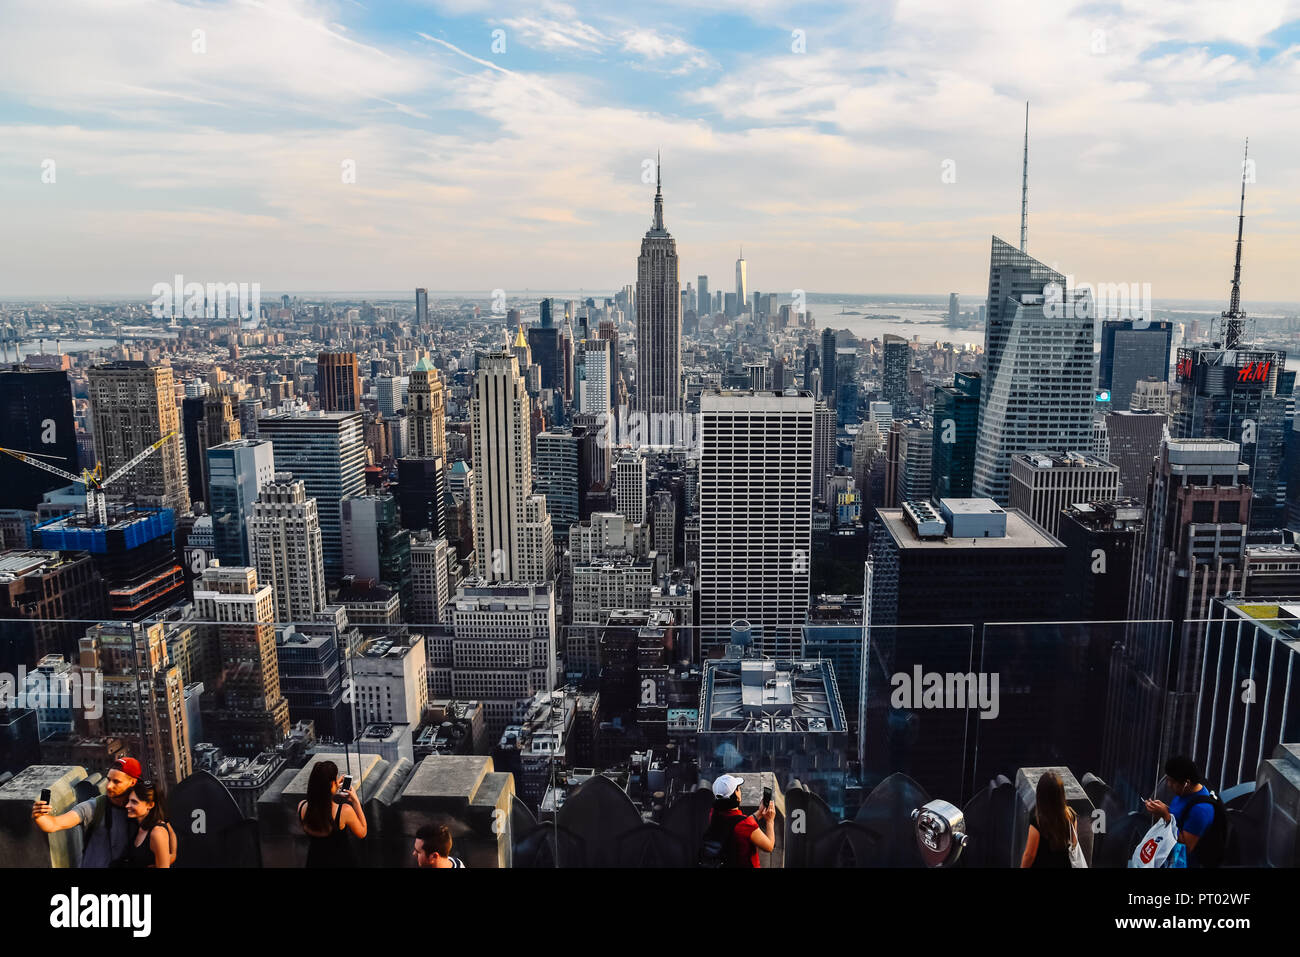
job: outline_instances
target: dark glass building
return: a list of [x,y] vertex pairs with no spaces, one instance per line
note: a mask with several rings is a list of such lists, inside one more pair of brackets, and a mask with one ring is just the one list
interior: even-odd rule
[[447,491],[444,459],[440,457],[419,459],[398,459],[398,484],[396,495],[401,527],[412,531],[429,530],[435,538],[447,537],[446,503]]
[[933,419],[933,446],[931,466],[933,499],[968,497],[972,495],[975,452],[978,433],[981,380],[980,373],[958,373],[954,375],[953,385],[937,388],[934,396]]
[[563,356],[560,346],[561,329],[554,324],[551,299],[542,299],[540,306],[540,323],[528,329],[527,337],[533,361],[541,370],[541,389],[562,390],[564,385],[564,373]]
[[821,352],[822,386],[822,395],[832,399],[836,394],[836,335],[833,329],[828,328],[823,331]]
[[[51,370],[32,370],[14,366],[0,373],[0,447],[39,454],[41,461],[74,474],[79,473],[70,383],[66,372]],[[0,507],[35,509],[45,492],[66,486],[68,481],[41,469],[6,460],[5,481],[0,484]]]
[[1102,323],[1098,390],[1109,392],[1113,410],[1128,410],[1136,382],[1148,377],[1168,379],[1173,330],[1171,322],[1143,320],[1107,320]]
[[887,334],[883,338],[882,393],[883,400],[891,403],[896,417],[910,405],[910,398],[908,390],[908,375],[911,363],[911,346],[903,337]]

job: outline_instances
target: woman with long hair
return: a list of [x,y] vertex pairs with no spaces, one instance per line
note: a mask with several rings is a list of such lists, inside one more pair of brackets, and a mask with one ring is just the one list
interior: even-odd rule
[[1068,807],[1063,780],[1054,772],[1047,772],[1040,777],[1036,789],[1036,809],[1030,823],[1021,868],[1072,868],[1072,851],[1078,846],[1077,823],[1073,810]]
[[119,866],[131,868],[169,868],[174,860],[172,849],[172,833],[167,820],[166,806],[162,790],[151,781],[139,780],[128,790],[126,809],[127,816],[136,826],[134,835],[122,859],[118,862]]
[[357,867],[355,855],[349,835],[361,840],[367,835],[367,825],[361,805],[354,789],[341,792],[337,765],[331,761],[320,761],[314,767],[308,781],[307,798],[298,805],[298,813],[303,831],[311,841],[305,865],[309,868]]

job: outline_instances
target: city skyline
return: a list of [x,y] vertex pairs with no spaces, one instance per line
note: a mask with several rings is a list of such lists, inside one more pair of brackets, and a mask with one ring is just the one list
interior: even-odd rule
[[[777,0],[674,0],[626,14],[581,0],[228,0],[68,1],[57,22],[32,0],[0,6],[0,180],[7,223],[0,328],[0,870],[129,867],[181,870],[144,894],[99,895],[195,920],[190,875],[209,868],[953,868],[1283,868],[1300,866],[1300,300],[1291,277],[1300,172],[1282,167],[1300,138],[1277,121],[1300,96],[1300,0],[1244,9],[1133,0],[1061,10],[920,0],[800,7]],[[1192,905],[1192,894],[1128,895],[1090,917]],[[1250,926],[1217,890],[1203,927]],[[46,282],[59,291],[23,298],[4,287]]]
[[[4,65],[6,129],[0,159],[14,234],[2,296],[139,294],[174,274],[322,292],[345,275],[355,289],[438,287],[437,271],[482,288],[618,288],[629,280],[656,150],[663,150],[673,174],[675,232],[688,275],[726,276],[739,244],[748,247],[752,288],[892,291],[902,288],[978,289],[988,234],[1014,236],[1018,225],[1024,100],[1031,100],[1029,253],[1048,263],[1069,261],[1082,281],[1150,281],[1157,299],[1208,299],[1222,294],[1218,265],[1230,247],[1242,138],[1255,137],[1243,301],[1287,302],[1299,173],[1279,161],[1294,152],[1294,135],[1273,120],[1300,92],[1293,64],[1300,8],[1284,3],[1219,23],[1203,8],[1040,10],[1041,30],[1016,30],[1014,18],[911,4],[891,9],[829,5],[815,11],[719,2],[701,14],[671,3],[653,28],[578,6],[462,3],[380,12],[303,2],[263,8],[218,3],[196,14],[184,4],[159,4],[107,53],[90,57],[56,42],[58,24],[16,3],[0,13],[15,54]],[[295,50],[293,75],[268,69],[269,50]],[[55,238],[83,267],[69,274],[49,252]],[[563,145],[555,160],[520,143]],[[90,28],[104,15],[89,6],[75,13]],[[1190,124],[1185,102],[1206,99]]]

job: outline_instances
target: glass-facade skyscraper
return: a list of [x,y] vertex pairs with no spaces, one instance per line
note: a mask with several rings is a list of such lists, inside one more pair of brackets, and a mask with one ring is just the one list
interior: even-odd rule
[[951,386],[936,388],[934,396],[932,470],[933,499],[970,497],[972,493],[976,444],[978,434],[981,384],[982,377],[977,373],[957,372]]
[[[992,241],[985,348],[986,369],[983,378],[973,495],[991,498],[1004,507],[1009,504],[1011,455],[1047,448],[1089,448],[1091,443],[1095,390],[1093,309],[1090,296],[1065,289],[1066,277],[995,236]],[[1045,296],[1045,286],[1056,283],[1061,295],[1050,300]]]
[[242,439],[217,445],[207,450],[210,501],[213,529],[214,555],[223,566],[247,566],[252,564],[249,531],[249,523],[262,486],[274,480],[275,466],[273,447],[271,441]]
[[1106,320],[1101,325],[1101,354],[1097,389],[1109,392],[1112,410],[1126,410],[1131,408],[1131,399],[1136,383],[1147,378],[1168,379],[1171,354],[1172,322],[1159,321],[1143,320]]
[[366,461],[362,417],[359,412],[312,412],[283,412],[262,417],[259,421],[259,434],[273,443],[277,471],[292,473],[293,478],[303,480],[308,497],[316,499],[321,534],[325,577],[334,582],[342,575],[343,546],[342,537],[342,499],[364,492]]

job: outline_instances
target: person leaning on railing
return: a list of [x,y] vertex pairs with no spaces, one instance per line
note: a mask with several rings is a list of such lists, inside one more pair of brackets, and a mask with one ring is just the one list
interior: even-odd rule
[[343,792],[339,790],[343,780],[339,777],[337,765],[331,761],[320,761],[314,766],[308,782],[307,798],[298,804],[298,813],[303,832],[311,839],[306,864],[308,868],[356,867],[357,863],[352,838],[365,839],[368,827],[355,787]]
[[122,859],[134,834],[126,810],[129,793],[142,775],[141,765],[135,758],[125,757],[117,760],[107,774],[106,793],[76,804],[70,811],[54,816],[49,804],[38,800],[33,805],[33,821],[39,829],[49,834],[79,826],[83,828],[83,853],[81,868],[109,868]]

